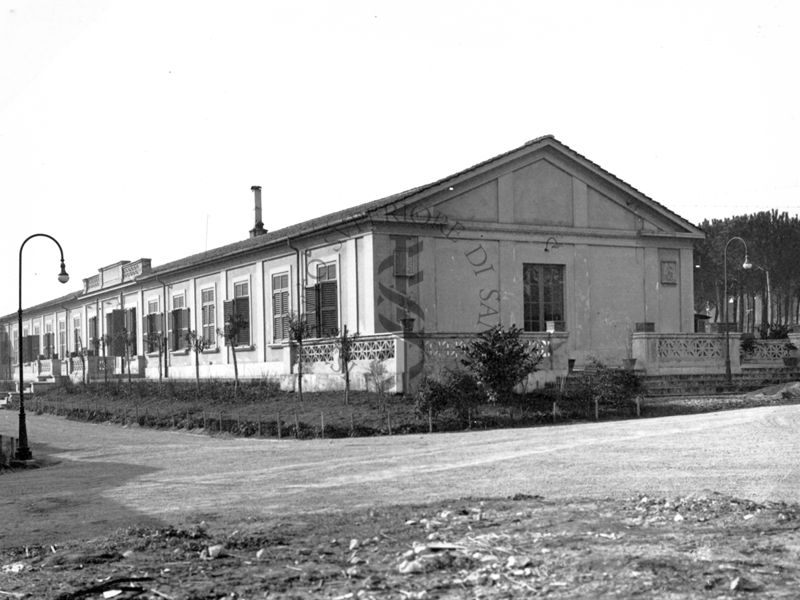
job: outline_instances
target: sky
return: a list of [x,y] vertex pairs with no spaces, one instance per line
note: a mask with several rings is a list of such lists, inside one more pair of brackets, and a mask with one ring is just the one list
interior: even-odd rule
[[58,284],[59,248],[42,236],[26,242],[23,254],[23,307],[82,289],[82,280],[115,261],[150,258],[154,266],[246,238],[253,225],[253,185],[263,186],[264,224],[269,231],[434,181],[548,133],[693,223],[772,209],[797,214],[800,209],[800,76],[800,2],[683,1],[395,0],[391,1],[157,0],[0,0],[0,282],[0,316],[17,312],[19,248],[28,235],[47,232],[60,242],[71,278],[67,285]]

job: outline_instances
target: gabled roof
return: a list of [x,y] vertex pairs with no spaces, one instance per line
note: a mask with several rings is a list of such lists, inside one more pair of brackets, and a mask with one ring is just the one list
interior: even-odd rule
[[[570,158],[609,183],[623,190],[690,233],[703,235],[700,229],[621,179],[561,142],[552,135],[546,135],[531,140],[520,146],[430,183],[379,199],[368,202],[260,235],[153,267],[150,272],[139,277],[135,281],[143,281],[211,262],[249,253],[261,249],[287,243],[287,239],[292,239],[334,229],[348,223],[354,223],[382,211],[399,209],[445,187],[538,149],[551,148]],[[74,298],[75,294],[26,309],[30,310],[54,306]]]
[[483,169],[528,152],[537,147],[551,147],[570,157],[612,184],[624,190],[691,233],[702,233],[697,227],[619,178],[558,140],[552,135],[546,135],[531,140],[520,146],[430,183],[383,198],[332,213],[261,235],[163,264],[153,268],[149,276],[155,277],[208,262],[233,256],[273,245],[286,243],[286,238],[293,239],[300,236],[308,235],[360,220],[382,210],[399,208],[418,199],[425,194],[471,175]]

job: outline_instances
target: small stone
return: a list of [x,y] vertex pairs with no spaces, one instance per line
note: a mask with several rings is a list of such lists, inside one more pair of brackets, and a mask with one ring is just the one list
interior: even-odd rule
[[675,521],[673,522],[680,522],[684,521],[684,518],[680,513],[676,513],[673,520]]
[[754,518],[755,515],[753,514],[747,514],[744,516],[744,520],[749,520],[753,518]]
[[134,551],[132,550],[128,550],[124,552],[123,551],[122,557],[125,558],[130,558],[134,553]]
[[266,555],[266,551],[263,547],[256,552],[256,557],[258,560],[262,560],[265,556]]
[[733,579],[730,584],[730,591],[750,591],[752,592],[760,590],[762,586],[758,582],[754,581],[742,576]]
[[202,551],[200,557],[205,560],[212,560],[221,557],[223,552],[223,545],[217,544],[218,545],[213,545],[206,548]]
[[531,561],[529,557],[525,556],[510,556],[506,563],[506,567],[512,569],[522,569],[530,565]]
[[360,544],[359,540],[357,539],[351,539],[349,546],[349,550],[354,550],[358,548]]
[[424,571],[424,567],[422,563],[416,560],[409,561],[404,561],[399,565],[398,569],[400,573],[405,574],[416,573],[420,573]]
[[409,550],[405,552],[401,555],[401,556],[403,560],[409,560],[413,559],[416,554],[414,550]]
[[348,577],[358,577],[361,573],[361,569],[357,566],[352,566],[348,568],[347,568],[345,572]]

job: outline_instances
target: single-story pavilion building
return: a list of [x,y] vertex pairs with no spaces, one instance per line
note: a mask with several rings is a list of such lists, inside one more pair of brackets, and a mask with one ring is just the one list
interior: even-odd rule
[[[27,378],[101,379],[105,373],[189,379],[195,377],[195,353],[187,350],[187,333],[205,341],[198,358],[201,378],[233,378],[233,351],[241,378],[275,377],[287,389],[296,387],[298,353],[290,342],[290,315],[304,315],[310,327],[303,354],[304,389],[338,388],[344,385],[335,335],[345,329],[356,336],[352,386],[363,389],[377,373],[384,373],[392,392],[411,391],[420,377],[457,361],[459,343],[496,324],[516,325],[547,347],[547,357],[529,383],[541,383],[595,359],[617,366],[651,335],[671,334],[674,340],[694,332],[693,281],[693,243],[704,236],[698,228],[554,138],[547,135],[430,184],[275,231],[265,231],[261,217],[261,187],[253,186],[256,221],[247,239],[154,267],[150,259],[120,260],[103,267],[76,292],[24,310],[22,355]],[[0,318],[4,338],[2,364],[13,373],[18,355],[17,313]],[[236,337],[229,342],[219,334],[228,320],[241,324]],[[638,350],[640,368],[649,368],[644,353]]]

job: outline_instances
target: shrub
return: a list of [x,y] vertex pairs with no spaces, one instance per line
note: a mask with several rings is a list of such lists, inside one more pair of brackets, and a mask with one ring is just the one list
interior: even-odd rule
[[510,401],[515,386],[523,381],[537,366],[544,355],[543,349],[535,343],[522,341],[520,337],[522,330],[513,325],[509,328],[498,325],[478,334],[475,339],[461,347],[465,354],[461,361],[469,370],[486,393],[490,402]]
[[448,409],[453,410],[460,419],[466,418],[469,412],[485,400],[486,396],[481,390],[475,378],[468,372],[461,370],[448,370],[444,371],[441,379],[426,376],[422,381],[415,396],[415,410],[419,417],[435,416]]

